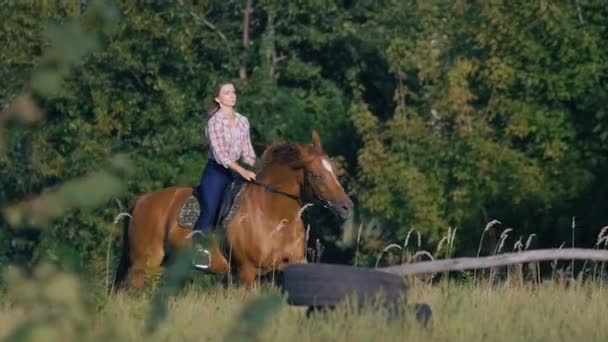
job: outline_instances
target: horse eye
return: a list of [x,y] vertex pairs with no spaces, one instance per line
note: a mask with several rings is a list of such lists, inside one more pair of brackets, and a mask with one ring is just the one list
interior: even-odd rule
[[311,173],[311,178],[314,180],[318,180],[322,179],[322,175],[314,173]]

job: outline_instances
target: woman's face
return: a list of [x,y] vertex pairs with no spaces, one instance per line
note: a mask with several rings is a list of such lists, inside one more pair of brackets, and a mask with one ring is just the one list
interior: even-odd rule
[[218,95],[215,99],[220,105],[220,107],[234,107],[236,102],[236,94],[234,86],[231,84],[226,84],[221,87]]

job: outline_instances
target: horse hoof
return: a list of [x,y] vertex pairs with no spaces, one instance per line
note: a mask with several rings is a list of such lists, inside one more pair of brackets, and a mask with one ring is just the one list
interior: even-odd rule
[[290,305],[313,306],[332,306],[352,295],[356,296],[358,304],[370,299],[374,300],[380,292],[388,303],[406,295],[407,291],[407,286],[401,277],[384,272],[350,266],[325,264],[294,264],[285,268],[282,275],[279,279],[279,287],[286,291],[288,295],[287,300]]
[[424,303],[416,303],[418,304],[414,304],[414,308],[415,314],[417,321],[421,323],[423,327],[427,328],[432,319],[432,312],[431,308],[428,304]]

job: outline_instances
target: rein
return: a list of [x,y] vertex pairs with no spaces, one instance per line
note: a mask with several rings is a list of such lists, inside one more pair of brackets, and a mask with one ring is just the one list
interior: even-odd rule
[[262,187],[266,190],[273,193],[285,196],[292,199],[296,201],[302,206],[304,201],[302,197],[291,194],[275,189],[269,185],[264,183],[258,182],[257,180],[254,180],[250,181],[246,181],[248,182]]
[[315,198],[311,201],[306,201],[300,196],[295,195],[278,190],[274,188],[267,184],[259,182],[257,180],[247,181],[245,182],[251,183],[264,188],[267,191],[284,196],[285,196],[298,202],[301,207],[308,203],[313,204],[319,204],[324,207],[329,208],[326,202]]

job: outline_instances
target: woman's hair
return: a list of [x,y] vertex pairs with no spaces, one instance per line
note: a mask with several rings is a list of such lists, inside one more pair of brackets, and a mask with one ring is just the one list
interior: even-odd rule
[[220,108],[219,104],[215,101],[215,98],[219,96],[221,89],[224,85],[232,84],[231,82],[225,81],[224,82],[220,82],[216,87],[214,91],[213,95],[210,101],[208,109],[208,113],[209,117],[213,116]]

